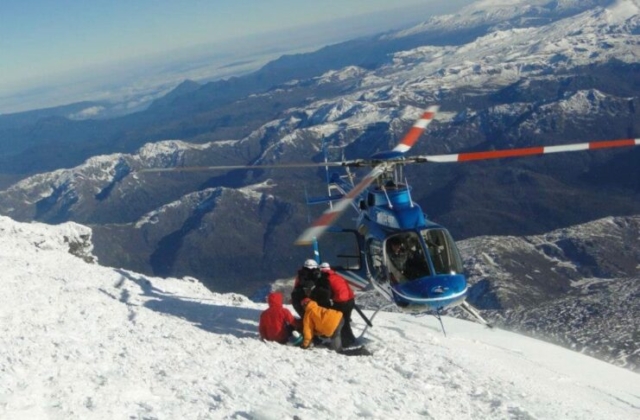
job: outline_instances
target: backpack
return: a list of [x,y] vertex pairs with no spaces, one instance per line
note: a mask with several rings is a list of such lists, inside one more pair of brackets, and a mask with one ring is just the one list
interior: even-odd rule
[[310,298],[318,303],[319,306],[327,308],[331,308],[332,304],[331,300],[333,297],[332,288],[331,290],[330,284],[327,273],[318,271],[319,275],[315,273],[315,280],[313,289],[311,291]]
[[296,289],[304,291],[304,296],[308,298],[311,294],[311,291],[315,288],[316,284],[315,277],[313,271],[303,268],[298,271],[298,279],[299,283]]

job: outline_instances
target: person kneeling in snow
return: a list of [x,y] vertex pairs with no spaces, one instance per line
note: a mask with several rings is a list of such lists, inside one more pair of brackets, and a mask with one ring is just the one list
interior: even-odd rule
[[[289,340],[296,341],[294,332],[300,328],[300,320],[295,318],[289,310],[283,306],[283,295],[279,292],[273,292],[268,295],[267,299],[269,306],[260,316],[259,329],[259,333],[261,338],[266,341],[275,341],[281,344],[286,344]],[[300,338],[298,334],[298,342],[293,344],[299,344]]]
[[304,298],[301,302],[304,308],[303,329],[303,337],[302,348],[309,348],[314,337],[331,338],[330,347],[337,352],[342,352],[342,347],[341,332],[344,322],[342,313],[335,310],[321,307],[314,301],[308,298]]
[[320,266],[321,271],[327,278],[331,290],[332,304],[330,308],[342,312],[344,323],[341,334],[343,347],[349,347],[356,344],[356,338],[353,332],[350,324],[351,318],[351,314],[355,306],[355,296],[346,279],[331,268],[328,262],[323,262]]

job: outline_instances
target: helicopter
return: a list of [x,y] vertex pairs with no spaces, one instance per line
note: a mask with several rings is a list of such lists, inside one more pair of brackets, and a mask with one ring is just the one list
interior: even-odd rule
[[[328,171],[330,167],[344,167],[347,175],[333,174],[327,177],[328,196],[308,199],[307,204],[329,203],[329,207],[295,241],[296,245],[313,246],[315,259],[320,262],[319,240],[327,233],[349,234],[350,250],[348,254],[337,254],[341,262],[331,261],[332,268],[346,279],[353,288],[360,290],[374,290],[391,302],[378,310],[394,305],[402,311],[414,313],[432,313],[438,318],[444,331],[440,314],[447,309],[459,306],[484,325],[491,326],[466,299],[469,288],[460,254],[450,233],[446,228],[430,220],[411,196],[411,186],[403,174],[404,166],[411,164],[464,162],[600,149],[639,146],[640,139],[622,139],[539,147],[520,148],[438,155],[407,155],[433,120],[438,110],[438,106],[431,106],[424,111],[393,149],[376,153],[365,159],[329,161],[324,146],[325,156],[324,162],[257,165],[239,165],[161,168],[144,169],[140,172],[152,172],[317,167],[324,167]],[[355,230],[336,227],[337,221],[348,208],[353,208],[357,213]],[[351,168],[372,168],[357,184]],[[369,326],[376,312],[369,320],[359,311]]]

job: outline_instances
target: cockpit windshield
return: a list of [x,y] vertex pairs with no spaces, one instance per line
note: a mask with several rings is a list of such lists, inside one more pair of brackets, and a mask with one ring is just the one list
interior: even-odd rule
[[436,274],[451,274],[462,273],[463,269],[462,261],[456,246],[452,238],[447,230],[442,228],[436,228],[432,229],[426,229],[421,231],[421,235],[427,247]]
[[[385,265],[388,270],[390,279],[394,283],[400,283],[431,275],[444,274],[455,274],[462,273],[463,269],[462,262],[455,244],[447,230],[442,228],[420,230],[420,236],[415,232],[404,232],[387,238],[385,246]],[[426,255],[423,243],[426,247]]]

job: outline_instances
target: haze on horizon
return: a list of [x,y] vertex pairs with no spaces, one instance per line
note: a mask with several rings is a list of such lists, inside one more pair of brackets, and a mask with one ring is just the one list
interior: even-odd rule
[[0,16],[4,17],[0,29],[0,113],[12,113],[61,105],[86,100],[124,101],[147,96],[162,95],[185,79],[207,81],[247,73],[284,54],[315,50],[326,45],[407,26],[426,20],[431,16],[455,12],[474,0],[454,0],[447,2],[432,0],[401,0],[391,3],[384,0],[356,0],[344,3],[334,0],[319,2],[284,0],[276,0],[266,3],[255,0],[210,2],[200,1],[178,3],[167,0],[143,0],[127,3],[98,0],[87,3],[74,0],[53,3],[42,0],[9,1],[0,3]]

